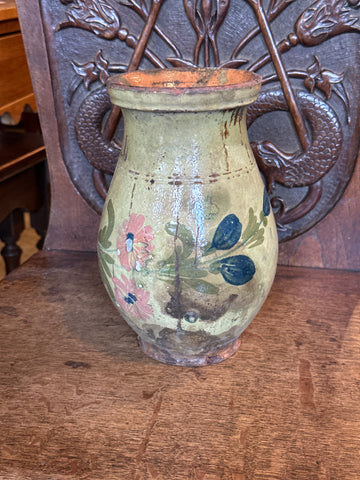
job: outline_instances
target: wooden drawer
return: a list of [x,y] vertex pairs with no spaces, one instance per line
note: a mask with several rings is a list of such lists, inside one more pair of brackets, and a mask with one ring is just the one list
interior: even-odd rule
[[[26,104],[29,104],[33,110],[36,110],[35,100],[32,91],[32,86],[25,53],[22,37],[19,27],[15,6],[13,2],[5,2],[0,10],[0,69],[1,73],[0,78],[0,117],[6,112],[10,114],[12,119],[12,123],[16,124],[20,119],[21,114]],[[4,5],[9,7],[5,9]]]

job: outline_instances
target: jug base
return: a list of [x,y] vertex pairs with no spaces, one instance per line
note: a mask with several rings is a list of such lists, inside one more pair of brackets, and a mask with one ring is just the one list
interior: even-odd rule
[[236,338],[233,342],[213,352],[208,352],[203,355],[197,355],[185,357],[163,349],[161,349],[153,343],[145,341],[139,337],[139,341],[141,349],[146,355],[160,362],[172,365],[192,367],[205,366],[222,362],[234,354],[239,349],[241,342],[241,337]]

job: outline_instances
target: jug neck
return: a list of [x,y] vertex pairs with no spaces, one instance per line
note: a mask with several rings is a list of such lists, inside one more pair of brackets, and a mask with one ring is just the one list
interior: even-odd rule
[[237,171],[241,168],[246,168],[244,162],[254,162],[248,140],[246,124],[246,106],[224,110],[193,112],[153,112],[127,109],[123,109],[125,127],[122,154],[119,161],[127,168],[140,175],[150,176],[171,182],[201,179],[208,182],[227,172]]

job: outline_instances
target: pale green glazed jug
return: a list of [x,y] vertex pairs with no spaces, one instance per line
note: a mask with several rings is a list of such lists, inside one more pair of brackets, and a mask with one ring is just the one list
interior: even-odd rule
[[114,304],[123,317],[139,336],[141,347],[146,354],[160,361],[175,365],[198,366],[220,362],[234,353],[240,345],[240,335],[256,315],[268,294],[274,278],[277,261],[277,232],[268,197],[248,140],[246,125],[246,106],[256,99],[261,86],[261,78],[254,73],[229,69],[165,69],[133,72],[109,78],[108,88],[112,102],[121,107],[124,118],[124,138],[122,150],[104,207],[98,238],[98,255],[103,282]]

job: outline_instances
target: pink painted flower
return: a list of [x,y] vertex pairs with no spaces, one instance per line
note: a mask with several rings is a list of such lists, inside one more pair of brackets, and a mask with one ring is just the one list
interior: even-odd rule
[[143,320],[148,320],[153,313],[152,306],[148,304],[150,296],[150,292],[144,290],[138,287],[133,279],[129,279],[122,274],[121,279],[114,277],[112,278],[115,288],[115,297],[118,303],[125,313],[132,317]]
[[117,254],[121,264],[128,272],[132,269],[140,270],[144,266],[146,261],[150,256],[151,251],[154,249],[154,245],[150,242],[154,239],[154,235],[150,226],[144,226],[145,216],[132,213],[129,218],[129,220],[124,221],[122,227],[119,229],[117,243]]

